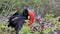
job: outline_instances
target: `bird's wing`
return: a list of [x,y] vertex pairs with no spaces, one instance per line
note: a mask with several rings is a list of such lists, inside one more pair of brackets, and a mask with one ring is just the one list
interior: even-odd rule
[[19,19],[18,19],[17,23],[18,22],[16,27],[15,28],[16,31],[18,32],[22,27],[25,21],[25,18],[23,17]]

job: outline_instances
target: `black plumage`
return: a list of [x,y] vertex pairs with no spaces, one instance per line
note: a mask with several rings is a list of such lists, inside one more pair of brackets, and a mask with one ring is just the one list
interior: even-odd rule
[[20,14],[19,16],[18,11],[10,17],[8,27],[10,26],[14,28],[15,28],[16,34],[18,34],[19,31],[22,27],[25,22],[26,19],[28,19],[28,10],[26,9],[24,9],[22,13],[23,14]]

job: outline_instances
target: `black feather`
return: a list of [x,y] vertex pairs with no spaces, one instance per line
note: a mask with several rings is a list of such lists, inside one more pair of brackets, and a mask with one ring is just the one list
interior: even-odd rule
[[[14,28],[15,28],[16,32],[16,34],[18,34],[19,31],[22,27],[26,19],[28,19],[28,10],[26,9],[24,9],[22,14],[21,15],[17,14],[19,13],[17,12],[10,17],[8,27],[10,26]],[[17,18],[16,19],[16,17],[17,17]]]

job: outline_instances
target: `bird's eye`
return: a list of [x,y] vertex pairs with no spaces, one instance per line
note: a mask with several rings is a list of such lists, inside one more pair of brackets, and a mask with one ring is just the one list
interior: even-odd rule
[[28,19],[30,19],[30,16],[28,16]]

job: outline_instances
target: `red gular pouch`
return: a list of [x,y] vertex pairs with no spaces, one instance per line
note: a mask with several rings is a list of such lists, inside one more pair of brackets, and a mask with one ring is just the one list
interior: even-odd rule
[[32,24],[34,21],[34,13],[30,10],[28,10],[28,14],[30,17],[30,19],[28,23],[28,26],[32,25]]

